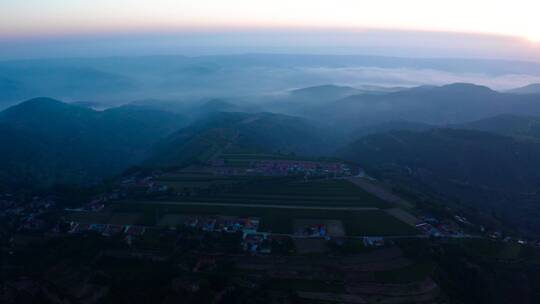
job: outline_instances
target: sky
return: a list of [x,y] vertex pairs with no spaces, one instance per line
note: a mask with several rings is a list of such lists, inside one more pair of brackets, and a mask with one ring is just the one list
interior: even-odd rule
[[140,54],[157,54],[169,52],[189,54],[252,51],[272,52],[357,53],[381,52],[385,55],[415,55],[479,57],[540,60],[540,0],[371,0],[151,0],[0,0],[0,59],[27,57],[118,55],[128,51]]

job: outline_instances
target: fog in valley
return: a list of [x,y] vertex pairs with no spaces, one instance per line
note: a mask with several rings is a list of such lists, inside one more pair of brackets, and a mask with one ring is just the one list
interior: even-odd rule
[[0,0],[0,303],[164,303],[392,303],[485,304],[540,303],[540,65],[540,26],[536,1],[423,1],[295,0],[251,1],[171,0],[137,1]]
[[292,90],[313,86],[326,85],[350,86],[364,92],[382,91],[426,85],[441,85],[460,82],[483,85],[499,91],[506,91],[540,81],[540,64],[517,61],[463,59],[419,59],[392,57],[331,55],[258,55],[254,54],[192,57],[176,56],[115,57],[88,59],[53,59],[0,62],[0,106],[4,108],[26,99],[43,96],[55,98],[67,102],[86,102],[100,108],[147,100],[160,100],[179,105],[203,99],[223,98],[247,105],[261,105],[266,101],[279,98]]

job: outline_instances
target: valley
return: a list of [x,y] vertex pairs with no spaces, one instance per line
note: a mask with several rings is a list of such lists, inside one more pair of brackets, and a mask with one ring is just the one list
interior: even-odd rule
[[540,31],[540,1],[312,0],[197,0],[78,0],[0,0],[0,304],[521,304],[540,304]]
[[[138,302],[149,297],[163,301],[242,301],[246,299],[284,303],[452,303],[458,299],[505,299],[521,286],[512,267],[529,269],[522,280],[535,287],[540,247],[539,234],[534,219],[540,209],[535,203],[539,177],[535,170],[539,148],[535,116],[519,115],[535,97],[519,97],[511,114],[503,114],[473,121],[468,119],[499,113],[495,111],[460,117],[456,112],[447,113],[447,120],[419,119],[419,113],[402,117],[415,106],[402,96],[419,95],[458,94],[512,98],[509,94],[458,84],[449,87],[408,89],[398,88],[374,94],[342,87],[326,86],[295,91],[291,95],[307,101],[317,94],[329,100],[284,112],[248,112],[231,103],[205,99],[184,109],[131,104],[99,111],[46,98],[29,100],[0,113],[0,127],[6,143],[0,150],[5,161],[0,164],[2,180],[0,237],[5,261],[2,270],[11,280],[5,287],[10,298],[32,298],[45,294],[48,300],[65,299],[69,302]],[[394,106],[377,114],[376,120],[362,119],[362,113],[373,99],[401,103],[403,111]],[[501,284],[489,276],[491,270],[511,283],[472,297],[471,284]],[[48,278],[28,276],[28,256],[37,252],[44,258],[30,265]],[[337,102],[346,107],[338,117],[323,109]],[[266,107],[278,110],[286,100],[271,100]],[[460,281],[462,275],[474,271],[472,282]],[[153,277],[158,285],[142,283]],[[357,122],[349,121],[347,116],[356,116]],[[139,291],[128,292],[135,283]],[[528,111],[534,115],[535,104]]]

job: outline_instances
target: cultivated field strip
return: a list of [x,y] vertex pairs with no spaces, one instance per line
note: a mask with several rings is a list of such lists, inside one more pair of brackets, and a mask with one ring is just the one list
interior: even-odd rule
[[147,225],[154,226],[159,218],[167,214],[218,215],[253,217],[261,217],[260,231],[282,234],[292,234],[294,230],[294,221],[300,219],[317,219],[342,221],[346,235],[355,237],[366,236],[404,236],[417,235],[418,233],[414,228],[381,210],[374,208],[360,208],[356,209],[336,207],[324,207],[320,208],[316,207],[294,206],[287,207],[279,206],[271,207],[258,205],[252,206],[245,206],[234,204],[207,204],[195,203],[187,204],[180,202],[148,201],[122,201],[111,205],[112,212],[131,213],[138,213],[143,214]]

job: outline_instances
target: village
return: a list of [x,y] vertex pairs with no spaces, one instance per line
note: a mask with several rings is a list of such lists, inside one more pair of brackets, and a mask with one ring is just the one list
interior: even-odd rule
[[283,159],[269,160],[246,159],[236,160],[231,156],[227,156],[230,158],[219,158],[211,162],[212,171],[216,174],[229,176],[234,175],[279,176],[295,175],[302,174],[308,176],[323,176],[323,175],[336,177],[341,176],[350,176],[352,173],[350,166],[340,162],[324,161],[294,160]]
[[[180,274],[173,286],[192,297],[199,297],[205,277],[219,272],[226,266],[232,276],[251,289],[270,288],[279,299],[290,293],[306,302],[337,298],[347,299],[348,303],[383,302],[391,298],[394,304],[436,300],[440,295],[440,288],[431,276],[432,267],[405,254],[408,243],[422,242],[485,241],[523,247],[540,247],[538,241],[491,231],[458,214],[442,218],[422,210],[405,211],[366,192],[347,179],[354,178],[340,165],[334,164],[321,170],[320,164],[304,163],[303,167],[296,162],[268,161],[257,165],[265,174],[223,175],[219,173],[208,174],[207,168],[194,167],[172,172],[157,170],[134,173],[124,176],[104,191],[90,195],[81,203],[65,205],[66,199],[60,194],[25,196],[6,194],[0,196],[0,209],[2,252],[12,264],[29,251],[59,242],[75,248],[85,248],[85,256],[91,254],[91,260],[133,263],[133,268],[149,263],[170,267]],[[50,280],[66,285],[64,277],[75,276],[68,267],[55,266]],[[82,279],[79,283],[98,294],[101,287],[86,283],[88,279]],[[216,287],[215,300],[230,287]],[[391,277],[409,273],[398,283],[392,283]],[[25,280],[13,282],[14,286],[28,284]],[[36,288],[46,288],[33,281]]]
[[[76,208],[70,207],[61,209],[66,214],[78,216],[61,216],[54,222],[43,219],[42,215],[58,210],[54,196],[34,197],[21,201],[11,194],[3,194],[0,198],[0,216],[4,221],[2,225],[17,233],[31,232],[60,233],[62,226],[67,234],[95,233],[107,237],[123,236],[127,244],[151,231],[175,230],[182,227],[193,231],[236,234],[241,235],[240,246],[247,252],[254,254],[271,254],[269,243],[274,239],[289,238],[292,244],[294,239],[305,238],[318,239],[322,242],[333,242],[342,243],[345,238],[361,239],[365,246],[384,246],[385,240],[390,240],[394,237],[404,237],[397,235],[356,235],[347,233],[341,220],[296,219],[289,233],[259,230],[261,218],[255,215],[248,216],[191,214],[165,214],[153,225],[127,221],[109,222],[101,220],[93,222],[88,220],[107,211],[107,207],[112,203],[140,196],[153,197],[174,197],[182,194],[160,180],[168,174],[159,170],[143,174],[137,174],[125,177],[120,181],[117,187],[108,192],[96,195],[86,203]],[[499,231],[488,231],[482,226],[478,227],[476,235],[464,232],[475,226],[464,217],[457,215],[450,219],[441,220],[427,213],[417,217],[413,224],[418,234],[405,236],[409,238],[459,238],[482,237],[516,243],[522,245],[528,244],[540,247],[540,241],[513,236],[506,236]],[[300,172],[308,175],[316,172],[340,176],[350,176],[351,172],[348,166],[340,163],[322,163],[310,161],[266,160],[252,162],[252,171],[245,171],[244,175],[257,174],[265,176],[284,176],[295,175]],[[206,188],[200,185],[188,192],[194,195],[195,191],[206,193]],[[211,168],[223,168],[221,163],[213,163]],[[214,171],[215,176],[219,176],[225,171]],[[1,232],[7,237],[7,229]],[[85,218],[81,222],[75,218]]]

